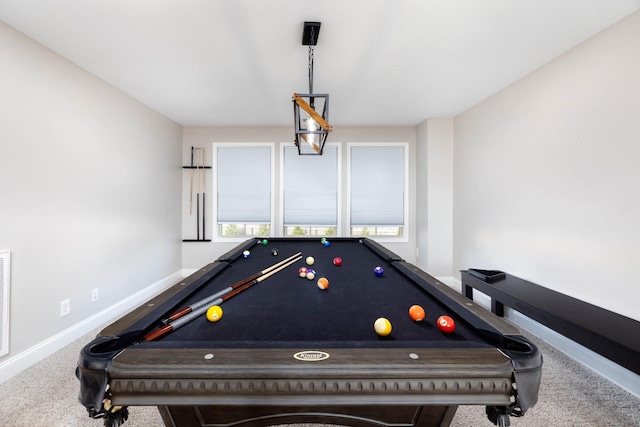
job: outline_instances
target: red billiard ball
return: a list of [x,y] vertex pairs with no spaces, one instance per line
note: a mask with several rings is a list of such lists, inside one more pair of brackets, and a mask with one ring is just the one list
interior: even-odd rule
[[306,277],[307,272],[307,268],[305,267],[300,267],[298,271],[299,277],[304,278]]
[[336,266],[341,266],[342,264],[342,259],[339,257],[337,257],[333,259],[333,264]]
[[452,333],[455,329],[455,323],[451,317],[450,316],[442,315],[444,316],[440,316],[437,320],[437,325],[439,329],[443,332],[448,333]]

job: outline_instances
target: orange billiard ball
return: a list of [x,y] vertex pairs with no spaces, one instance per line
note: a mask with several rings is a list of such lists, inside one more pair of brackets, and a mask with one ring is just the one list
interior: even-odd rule
[[329,284],[329,283],[328,279],[322,277],[317,281],[317,285],[320,289],[325,290],[328,288]]
[[412,305],[409,309],[409,316],[415,321],[420,321],[424,320],[426,314],[424,308],[419,305]]

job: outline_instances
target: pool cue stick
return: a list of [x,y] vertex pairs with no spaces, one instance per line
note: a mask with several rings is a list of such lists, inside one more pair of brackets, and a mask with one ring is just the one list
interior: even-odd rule
[[190,174],[190,215],[192,215],[193,189],[193,168],[194,152],[194,148],[195,147],[191,146],[191,153]]
[[199,167],[199,155],[198,155],[200,148],[196,148],[196,175],[197,197],[196,215],[197,229],[197,239],[195,240],[200,240],[200,190]]
[[205,212],[206,204],[205,198],[206,188],[206,179],[205,158],[205,150],[202,146],[202,187],[203,185],[202,192],[202,230],[203,240],[207,239],[206,238],[205,228],[206,218]]
[[228,287],[216,293],[202,299],[179,311],[172,314],[160,322],[166,325],[205,305],[243,285],[264,275],[288,262],[294,258],[301,255],[301,251],[273,265]]
[[301,255],[286,264],[258,278],[246,283],[238,288],[186,315],[168,325],[166,325],[144,336],[143,340],[147,342],[156,340],[185,325],[205,313],[209,307],[221,304],[233,297],[248,289],[252,286],[264,280],[292,264],[302,259]]

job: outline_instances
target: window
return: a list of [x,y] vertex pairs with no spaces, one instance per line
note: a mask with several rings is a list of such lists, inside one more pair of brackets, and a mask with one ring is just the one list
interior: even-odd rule
[[296,146],[283,144],[281,167],[283,231],[283,236],[337,236],[339,232],[338,225],[340,169],[338,145],[328,143],[325,147],[322,156],[299,156]]
[[252,236],[268,236],[272,234],[273,190],[273,175],[274,171],[273,150],[273,144],[267,143],[245,143],[221,144],[213,143],[214,181],[214,186],[217,190],[217,196],[214,209],[216,215],[217,233],[217,238],[240,238],[245,239]]
[[349,223],[351,236],[359,236],[382,237],[406,240],[405,230],[407,221],[408,193],[408,143],[349,143],[348,150],[349,176],[348,174]]

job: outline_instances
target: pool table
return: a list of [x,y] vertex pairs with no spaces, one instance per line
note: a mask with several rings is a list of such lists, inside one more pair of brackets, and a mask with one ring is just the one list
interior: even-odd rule
[[[105,426],[118,426],[128,418],[127,406],[157,406],[167,426],[227,426],[241,424],[252,426],[298,423],[318,423],[363,426],[449,426],[458,405],[485,405],[488,419],[478,421],[478,425],[509,425],[510,416],[521,416],[537,402],[543,355],[514,326],[469,300],[373,240],[364,238],[330,238],[324,245],[319,238],[270,238],[248,240],[102,330],[80,353],[76,373],[80,383],[79,400],[93,418],[104,418]],[[233,289],[252,276],[252,285],[219,303],[223,317],[213,323],[195,309],[197,303],[220,291]],[[393,329],[388,336],[377,335],[373,325],[380,316],[389,320]],[[442,332],[435,322],[442,315],[449,315],[455,322],[454,332]],[[407,312],[414,303],[422,306],[427,314],[423,321],[414,321]],[[270,268],[299,253],[294,263],[273,274]],[[193,306],[192,314],[170,322],[169,315]],[[300,277],[300,267],[315,269],[315,278]],[[330,285],[322,290],[316,283],[323,276]],[[382,267],[382,275],[374,274],[375,267]],[[306,263],[308,256],[315,258],[312,266]],[[155,334],[170,325],[168,333]],[[342,265],[333,264],[338,256]]]

